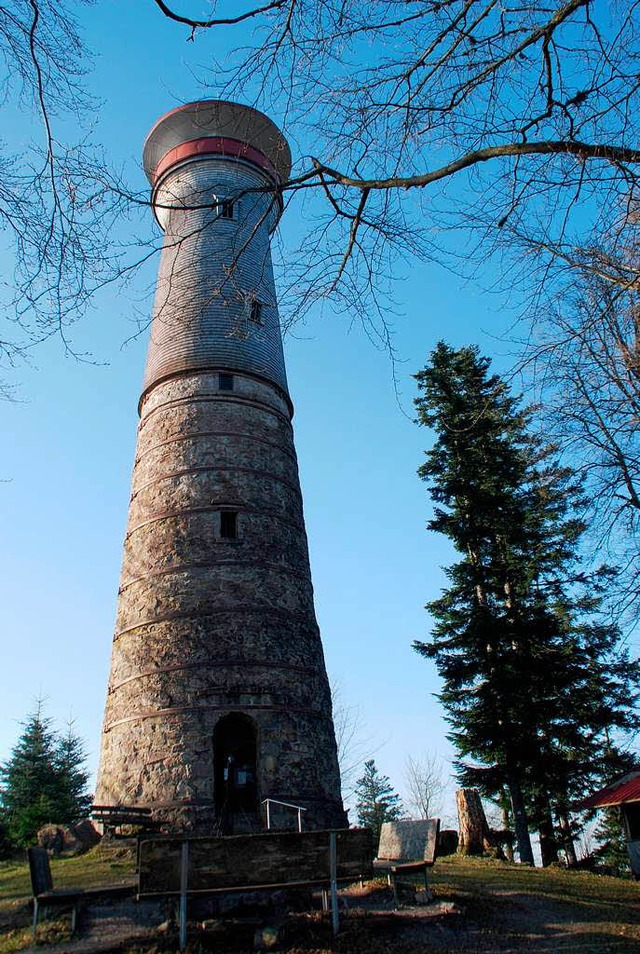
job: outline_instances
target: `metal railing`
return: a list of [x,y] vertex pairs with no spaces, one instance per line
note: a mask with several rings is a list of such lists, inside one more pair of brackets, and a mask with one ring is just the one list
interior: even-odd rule
[[270,805],[277,805],[297,811],[298,828],[298,832],[302,832],[302,813],[308,810],[295,804],[268,798],[261,800],[266,809],[266,827],[269,831],[271,827],[271,820]]

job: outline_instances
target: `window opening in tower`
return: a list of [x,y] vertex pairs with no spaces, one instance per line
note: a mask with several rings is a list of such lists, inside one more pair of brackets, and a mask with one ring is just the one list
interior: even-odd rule
[[235,511],[230,511],[226,510],[221,512],[220,519],[220,536],[224,539],[237,539],[237,523],[238,513]]

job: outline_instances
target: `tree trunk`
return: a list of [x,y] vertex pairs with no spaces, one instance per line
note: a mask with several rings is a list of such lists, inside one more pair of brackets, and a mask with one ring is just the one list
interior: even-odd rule
[[490,834],[480,797],[476,789],[461,789],[456,792],[459,826],[459,834],[458,853],[465,855],[481,855],[490,850],[491,846]]
[[578,863],[573,836],[572,837],[570,822],[566,811],[563,810],[558,812],[558,817],[561,836],[562,847],[565,853],[568,867],[576,867]]
[[518,779],[510,773],[508,780],[508,785],[512,806],[517,849],[521,863],[534,866],[534,861],[528,827],[527,813],[521,788]]
[[546,796],[539,800],[539,814],[540,820],[538,828],[539,834],[542,866],[546,867],[551,864],[558,862],[558,846],[556,841],[551,811]]
[[[500,794],[499,803],[501,813],[503,829],[505,833],[512,832],[512,819],[509,807],[509,798],[506,791],[502,789]],[[506,859],[513,864],[514,859],[513,846],[512,840],[507,839],[504,848]]]

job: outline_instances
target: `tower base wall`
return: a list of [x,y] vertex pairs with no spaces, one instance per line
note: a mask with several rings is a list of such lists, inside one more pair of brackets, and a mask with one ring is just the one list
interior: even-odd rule
[[[156,385],[143,403],[133,479],[96,800],[99,804],[147,805],[171,829],[243,831],[263,826],[265,798],[301,806],[304,828],[345,827],[329,689],[314,608],[307,546],[289,406],[279,389],[252,376],[233,374],[233,391],[220,387],[220,373],[187,373]],[[277,827],[296,824],[296,812],[275,806],[270,816]],[[235,513],[232,536],[223,534],[222,514]]]

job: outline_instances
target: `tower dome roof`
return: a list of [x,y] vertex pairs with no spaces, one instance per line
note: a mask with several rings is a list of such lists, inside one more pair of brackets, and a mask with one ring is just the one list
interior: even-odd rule
[[203,100],[180,106],[168,112],[158,120],[147,137],[143,148],[143,161],[145,172],[151,183],[155,185],[159,168],[168,153],[184,144],[209,139],[233,141],[243,144],[249,150],[256,150],[266,158],[281,181],[285,181],[289,176],[291,165],[291,153],[287,142],[280,130],[267,116],[252,107],[223,100]]

